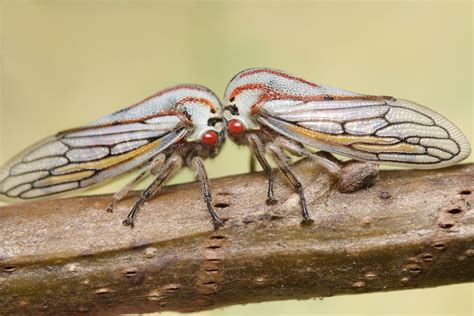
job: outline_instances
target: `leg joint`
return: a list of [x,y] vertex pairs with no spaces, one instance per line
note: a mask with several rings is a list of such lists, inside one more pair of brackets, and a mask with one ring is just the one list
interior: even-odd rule
[[143,196],[144,199],[148,199],[151,195],[151,192],[149,191],[144,191],[142,196]]
[[302,184],[297,180],[296,181],[294,186],[295,188],[298,192],[302,192],[303,188]]

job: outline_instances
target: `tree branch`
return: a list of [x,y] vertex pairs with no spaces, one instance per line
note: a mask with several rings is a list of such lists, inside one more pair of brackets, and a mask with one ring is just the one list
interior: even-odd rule
[[[69,314],[74,312],[133,313],[168,310],[179,311],[193,311],[243,303],[403,289],[474,281],[474,164],[429,171],[398,170],[381,172],[379,181],[372,187],[348,194],[339,193],[334,188],[334,180],[326,172],[319,172],[308,160],[295,165],[294,170],[304,184],[309,209],[315,224],[302,227],[298,199],[281,177],[276,180],[276,196],[281,202],[275,206],[265,206],[266,178],[258,173],[211,180],[216,210],[226,221],[225,228],[214,231],[197,183],[179,185],[166,188],[153,200],[145,204],[133,230],[120,224],[134,201],[135,193],[122,202],[112,214],[105,212],[111,196],[91,196],[11,205],[1,209],[0,246],[0,314]],[[344,169],[346,187],[357,180],[357,172],[350,165]]]

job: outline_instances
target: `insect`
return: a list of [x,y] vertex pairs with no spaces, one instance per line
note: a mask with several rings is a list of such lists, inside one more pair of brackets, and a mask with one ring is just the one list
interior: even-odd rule
[[202,184],[204,198],[215,227],[220,227],[223,223],[213,209],[212,200],[207,174],[202,159],[216,156],[225,138],[225,127],[222,116],[222,108],[219,100],[212,91],[200,85],[179,85],[162,91],[136,104],[96,120],[85,126],[64,131],[47,138],[28,148],[8,162],[0,170],[0,198],[11,200],[25,200],[46,197],[87,187],[100,183],[136,168],[141,167],[139,174],[115,194],[113,200],[107,210],[112,211],[116,204],[140,181],[150,174],[154,176],[154,180],[139,196],[123,224],[133,226],[135,216],[140,207],[160,189],[166,180],[184,164],[194,169]]
[[408,101],[385,96],[365,95],[323,85],[313,83],[278,70],[259,68],[255,68],[242,71],[232,78],[226,89],[224,99],[224,117],[229,135],[236,143],[249,145],[258,161],[268,176],[267,204],[277,203],[273,193],[273,171],[266,157],[267,154],[272,157],[277,166],[283,173],[299,196],[304,223],[312,222],[307,209],[302,185],[290,168],[285,151],[297,155],[311,158],[331,173],[337,176],[340,168],[337,164],[310,151],[304,145],[364,161],[429,169],[450,166],[468,157],[470,150],[470,146],[466,138],[455,125],[439,114],[423,106]]

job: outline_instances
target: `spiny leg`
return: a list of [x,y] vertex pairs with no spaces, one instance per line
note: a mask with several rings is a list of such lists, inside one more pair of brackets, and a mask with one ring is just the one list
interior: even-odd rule
[[256,163],[255,156],[252,152],[249,158],[249,167],[250,173],[252,173],[256,171]]
[[248,138],[249,143],[253,151],[255,156],[263,169],[266,173],[268,177],[268,187],[266,205],[272,205],[278,202],[274,197],[273,185],[274,179],[273,174],[273,170],[268,162],[265,157],[265,153],[264,146],[262,142],[258,136],[252,133]]
[[330,160],[308,150],[301,145],[293,142],[287,139],[281,137],[277,137],[274,141],[278,146],[283,148],[293,154],[299,156],[304,156],[309,158],[324,168],[332,174],[337,175],[341,168],[338,164]]
[[196,172],[199,179],[202,185],[203,195],[205,203],[206,202],[208,210],[212,218],[214,226],[214,229],[218,229],[220,227],[224,226],[224,223],[215,212],[213,208],[212,201],[212,197],[207,174],[202,159],[197,156],[192,159],[191,163],[192,167]]
[[301,207],[302,211],[303,220],[302,224],[309,224],[313,222],[311,218],[307,209],[306,202],[304,194],[302,185],[301,183],[292,172],[289,167],[287,162],[287,158],[279,147],[275,143],[271,143],[266,146],[268,150],[274,159],[275,163],[276,163],[285,176],[289,181],[295,191],[299,194]]
[[277,137],[274,141],[277,145],[294,154],[302,156],[306,156],[324,168],[337,178],[337,191],[344,193],[348,193],[363,189],[373,184],[378,177],[378,169],[375,164],[368,162],[358,162],[354,159],[349,163],[344,164],[333,156],[331,157],[334,159],[326,158],[332,154],[323,151],[314,153],[306,149],[302,145],[281,137]]
[[158,168],[162,165],[165,159],[164,155],[160,154],[154,158],[151,162],[140,170],[140,173],[131,180],[126,184],[118,191],[114,195],[112,201],[107,208],[107,212],[112,212],[116,204],[126,196],[126,195],[133,187],[135,185],[146,177],[149,173]]
[[156,176],[152,183],[139,195],[138,199],[135,203],[127,217],[122,223],[126,226],[134,227],[134,218],[139,210],[143,204],[153,196],[163,185],[166,180],[177,170],[181,169],[182,161],[182,157],[174,155],[167,159],[161,168],[157,171]]

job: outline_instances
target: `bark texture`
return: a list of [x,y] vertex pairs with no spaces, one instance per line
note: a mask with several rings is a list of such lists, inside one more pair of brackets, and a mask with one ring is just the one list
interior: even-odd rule
[[2,207],[0,211],[0,314],[13,314],[136,313],[168,310],[179,311],[196,311],[229,305],[275,300],[294,299],[433,286],[474,281],[474,164],[462,165],[440,170],[422,171],[404,170],[382,171],[378,181],[372,186],[353,193],[338,193],[337,186],[343,191],[352,191],[351,187],[367,186],[371,181],[359,181],[374,173],[364,164],[350,164],[343,169],[344,180],[338,184],[326,172],[321,172],[310,162],[304,161],[293,166],[303,183],[310,212],[315,223],[302,227],[298,196],[292,192],[283,178],[277,178],[276,193],[279,203],[273,206],[265,206],[266,178],[258,173],[215,179],[211,179],[216,210],[226,222],[225,228],[214,231],[197,183],[184,184],[165,188],[156,198],[145,204],[137,219],[135,228],[124,227],[121,223],[133,203],[134,193],[118,205],[114,213],[105,212],[111,196],[95,196],[39,201]]

